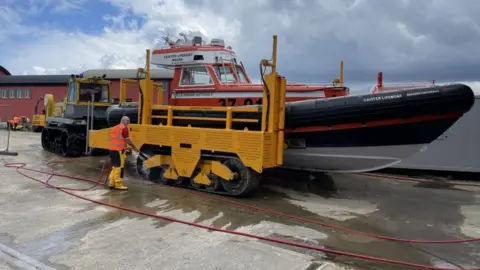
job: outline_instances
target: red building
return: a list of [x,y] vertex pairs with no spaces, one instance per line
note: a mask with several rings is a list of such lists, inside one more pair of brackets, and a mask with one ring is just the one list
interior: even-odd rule
[[[46,94],[52,94],[56,102],[60,101],[66,96],[67,90],[67,85],[70,75],[12,75],[5,67],[0,66],[0,122],[4,122],[16,116],[25,116],[31,118],[34,113],[35,106],[38,100]],[[113,98],[119,98],[120,80],[122,78],[136,79],[136,69],[115,70],[101,69],[95,70],[88,70],[83,73],[83,77],[101,76],[105,74],[107,79],[112,81],[112,92]],[[163,83],[164,91],[164,103],[168,103],[170,84],[173,77],[173,71],[162,69],[152,69],[151,77],[154,81]],[[127,90],[127,98],[137,102],[139,96],[137,87],[134,85],[128,85]],[[39,102],[39,113],[43,108],[43,102]]]

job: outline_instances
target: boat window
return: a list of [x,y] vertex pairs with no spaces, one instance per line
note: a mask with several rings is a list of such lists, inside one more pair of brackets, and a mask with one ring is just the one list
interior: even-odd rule
[[184,67],[182,70],[181,80],[180,81],[180,85],[209,85],[213,84],[213,82],[207,69],[205,66],[198,66],[196,67]]
[[230,65],[215,65],[214,68],[217,78],[223,83],[235,83],[236,81],[231,68]]
[[83,102],[87,102],[92,100],[91,96],[93,92],[94,98],[94,102],[109,102],[108,89],[108,85],[106,85],[95,83],[82,83],[78,86],[80,87],[79,96],[79,101]]
[[236,66],[237,73],[239,77],[240,83],[248,83],[248,81],[243,71],[240,67],[241,66]]

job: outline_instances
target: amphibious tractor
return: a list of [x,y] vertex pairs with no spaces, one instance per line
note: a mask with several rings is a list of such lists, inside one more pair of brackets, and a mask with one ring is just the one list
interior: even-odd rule
[[44,99],[45,114],[46,118],[44,127],[41,134],[41,143],[43,148],[48,151],[66,157],[77,157],[85,153],[94,154],[106,153],[106,151],[101,149],[92,149],[88,152],[88,130],[95,129],[107,128],[108,124],[105,112],[108,107],[112,105],[111,90],[111,82],[102,77],[84,78],[78,75],[71,75],[67,89],[67,95],[61,103],[62,110],[55,112],[56,106],[53,95],[49,94],[45,95]]

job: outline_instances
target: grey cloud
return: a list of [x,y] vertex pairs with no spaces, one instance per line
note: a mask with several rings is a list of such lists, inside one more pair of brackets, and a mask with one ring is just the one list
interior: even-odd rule
[[271,35],[276,32],[279,36],[279,70],[292,81],[329,81],[338,74],[338,64],[341,59],[345,61],[346,78],[353,81],[374,81],[378,71],[383,71],[388,78],[394,80],[474,80],[480,78],[480,18],[477,14],[480,10],[480,1],[472,0],[424,0],[420,1],[408,0],[317,0],[305,1],[281,0],[247,1],[199,1],[188,0],[188,5],[192,5],[199,9],[212,9],[221,16],[242,21],[241,36],[237,42],[237,53],[244,58],[244,63],[251,72],[258,70],[258,60],[270,54]]
[[[480,80],[480,31],[480,0],[275,0],[183,0],[189,12],[170,15],[176,11],[174,5],[181,0],[169,2],[171,10],[160,12],[158,7],[163,1],[100,0],[112,3],[125,13],[132,12],[137,16],[151,18],[147,24],[132,30],[143,33],[141,44],[147,46],[159,45],[161,33],[177,34],[180,28],[185,31],[182,19],[188,20],[188,27],[198,26],[197,31],[202,28],[202,19],[218,16],[224,19],[228,27],[215,27],[225,33],[208,33],[210,39],[225,34],[234,40],[225,39],[235,49],[252,77],[259,78],[258,65],[261,58],[270,58],[272,34],[279,34],[279,71],[291,82],[331,82],[338,74],[338,66],[341,59],[345,61],[345,79],[347,83],[371,83],[375,81],[377,72],[382,71],[386,79],[397,81],[421,80],[425,81],[433,79],[440,81]],[[108,54],[98,61],[103,67],[120,66],[124,63],[137,62],[120,54],[116,55]],[[0,39],[12,32],[24,32],[13,28],[6,32],[0,31]],[[63,0],[69,4],[84,0]]]

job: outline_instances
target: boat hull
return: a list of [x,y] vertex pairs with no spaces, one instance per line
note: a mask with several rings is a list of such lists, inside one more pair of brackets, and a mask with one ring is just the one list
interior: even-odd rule
[[309,147],[301,150],[297,149],[287,149],[284,154],[284,168],[299,170],[346,173],[351,173],[368,172],[389,167],[399,163],[404,159],[418,152],[425,147],[425,144],[413,145],[389,146],[374,146],[352,147]]
[[432,117],[428,120],[424,118],[423,121],[393,124],[389,125],[317,132],[312,132],[304,134],[298,133],[291,133],[285,134],[286,141],[290,144],[284,155],[284,168],[315,171],[350,173],[355,172],[367,172],[386,168],[397,164],[422,150],[430,143],[436,140],[437,136],[447,130],[457,121],[458,117],[452,114],[451,118],[441,119]]

